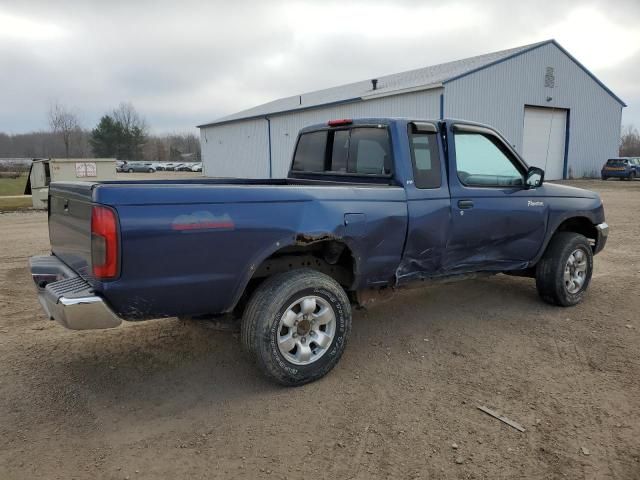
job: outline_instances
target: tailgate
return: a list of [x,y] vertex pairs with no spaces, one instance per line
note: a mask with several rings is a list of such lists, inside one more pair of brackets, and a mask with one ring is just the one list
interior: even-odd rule
[[91,268],[91,214],[92,194],[95,183],[89,182],[55,182],[50,185],[49,194],[49,233],[52,252],[61,260],[88,281],[92,281]]

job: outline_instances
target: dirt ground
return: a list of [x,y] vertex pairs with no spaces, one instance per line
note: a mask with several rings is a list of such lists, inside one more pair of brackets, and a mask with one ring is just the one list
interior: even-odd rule
[[[640,233],[640,182],[574,181],[578,185],[601,192],[612,234],[604,252],[596,257],[594,277],[585,303],[568,309],[549,306],[538,299],[533,280],[501,276],[403,292],[396,299],[368,311],[355,311],[351,341],[338,367],[321,381],[299,388],[281,388],[264,380],[240,349],[237,335],[174,319],[131,324],[108,331],[72,332],[46,320],[36,299],[27,267],[28,256],[48,252],[45,212],[6,213],[0,219],[0,479],[9,479],[306,478],[553,479],[640,479]],[[477,410],[478,404],[492,407],[527,429],[520,432]]]

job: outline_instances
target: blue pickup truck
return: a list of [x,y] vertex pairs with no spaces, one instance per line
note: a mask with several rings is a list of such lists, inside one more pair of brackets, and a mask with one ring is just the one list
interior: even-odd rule
[[299,385],[322,377],[337,364],[350,334],[352,305],[361,305],[415,282],[503,273],[534,278],[541,298],[554,305],[570,306],[582,301],[592,276],[593,256],[604,248],[608,233],[602,202],[597,193],[544,182],[544,171],[528,165],[499,133],[485,125],[460,120],[414,121],[404,119],[372,118],[335,120],[300,131],[287,179],[238,179],[150,180],[90,182],[55,182],[50,186],[49,227],[52,255],[30,258],[31,273],[47,316],[74,330],[117,327],[123,319],[135,320],[164,317],[194,317],[226,314],[241,321],[241,342],[263,373],[284,385]]

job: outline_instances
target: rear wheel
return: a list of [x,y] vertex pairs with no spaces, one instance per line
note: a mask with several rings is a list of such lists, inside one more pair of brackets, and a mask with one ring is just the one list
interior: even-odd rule
[[128,173],[133,173],[134,171],[134,169],[130,168],[129,170],[128,168]]
[[536,269],[536,284],[538,292],[542,299],[549,303],[560,306],[574,306],[583,299],[591,279],[593,267],[593,253],[586,236],[571,232],[559,232],[553,237]]
[[253,294],[246,307],[242,322],[242,342],[246,350],[252,355],[260,369],[270,378],[283,385],[297,386],[319,379],[329,372],[338,362],[344,350],[351,326],[351,307],[345,291],[333,278],[311,269],[300,269],[276,275],[267,279]]
[[607,176],[603,175],[601,177],[603,181],[605,181],[609,178]]

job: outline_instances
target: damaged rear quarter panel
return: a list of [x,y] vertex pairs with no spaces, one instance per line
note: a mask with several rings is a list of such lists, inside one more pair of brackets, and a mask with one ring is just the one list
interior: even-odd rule
[[[352,250],[356,265],[356,284],[365,278],[373,282],[391,278],[402,254],[407,219],[405,195],[402,187],[337,185],[333,186],[257,186],[211,185],[198,188],[167,187],[162,190],[164,204],[116,205],[121,229],[122,261],[120,278],[114,281],[99,283],[95,288],[106,296],[114,310],[126,318],[144,318],[226,312],[232,309],[258,266],[273,253],[288,246],[305,244],[330,239],[341,240]],[[361,228],[349,228],[345,223],[345,215],[357,214],[359,219],[366,219]],[[180,194],[174,190],[182,190],[182,200],[176,203],[167,203],[166,199],[176,198]]]

